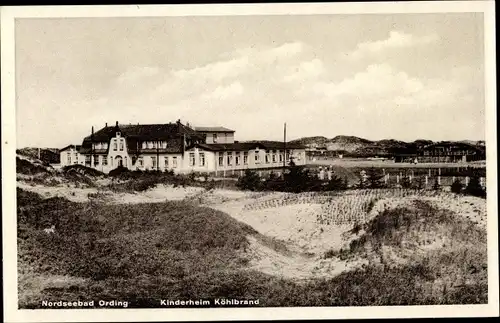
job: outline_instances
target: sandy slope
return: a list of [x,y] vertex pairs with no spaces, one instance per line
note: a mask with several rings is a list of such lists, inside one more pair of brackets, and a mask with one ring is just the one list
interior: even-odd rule
[[[195,187],[177,187],[161,185],[140,193],[116,193],[99,191],[95,188],[77,188],[65,184],[49,187],[28,184],[21,180],[16,184],[21,188],[38,193],[45,197],[62,196],[72,201],[81,202],[89,201],[89,194],[94,195],[99,192],[98,197],[104,203],[159,203],[169,200],[190,200],[224,212],[238,220],[251,226],[261,234],[284,243],[289,251],[285,253],[274,249],[268,244],[252,236],[248,237],[250,244],[246,254],[250,260],[250,268],[281,277],[300,279],[323,277],[332,277],[344,271],[361,266],[364,262],[360,260],[345,262],[335,258],[323,259],[325,252],[346,246],[354,236],[348,232],[354,224],[335,225],[319,224],[316,216],[324,211],[323,203],[332,203],[332,199],[355,199],[360,200],[361,196],[351,191],[342,196],[323,199],[307,199],[310,195],[300,195],[297,203],[276,204],[275,201],[290,196],[284,193],[274,192],[259,193],[217,189],[209,191]],[[483,228],[486,224],[486,200],[468,196],[459,196],[445,193],[434,196],[401,196],[393,197],[385,193],[375,198],[373,206],[363,219],[368,220],[383,211],[391,208],[408,206],[415,200],[427,201],[437,207],[453,211],[459,216],[467,217]]]

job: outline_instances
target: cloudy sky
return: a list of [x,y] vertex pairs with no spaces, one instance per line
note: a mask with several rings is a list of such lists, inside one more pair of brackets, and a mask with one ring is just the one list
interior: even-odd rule
[[482,140],[485,136],[483,19],[481,14],[449,14],[335,15],[124,18],[18,19],[16,23],[16,44],[17,146],[61,147],[72,143],[79,144],[94,125],[98,130],[106,123],[167,123],[178,119],[199,126],[225,126],[236,130],[236,140],[263,139],[282,140],[283,123],[287,122],[289,139],[305,136],[323,135],[329,138],[339,135],[352,135],[374,140],[389,138],[409,141],[421,138],[435,140]]

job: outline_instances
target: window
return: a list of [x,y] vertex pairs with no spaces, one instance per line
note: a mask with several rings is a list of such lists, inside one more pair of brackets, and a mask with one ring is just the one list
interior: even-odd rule
[[144,163],[143,158],[139,158],[137,161],[137,162],[139,166],[139,167],[143,167],[144,165]]
[[157,168],[157,162],[156,157],[151,157],[152,164],[152,168],[155,169]]
[[113,142],[113,150],[116,151],[117,151],[117,145],[116,138]]
[[127,167],[127,160],[128,162],[126,155],[124,158],[124,166]]
[[223,166],[224,165],[223,154],[221,153],[219,153],[219,157],[218,158],[219,162],[219,166]]
[[280,150],[279,155],[279,161],[280,163],[283,162],[283,155]]
[[99,163],[99,156],[94,156],[94,166],[97,166]]
[[66,163],[71,164],[71,156],[68,152],[67,161],[68,162]]
[[161,144],[163,149],[167,148],[167,142],[166,141],[162,141]]
[[199,157],[200,161],[199,165],[201,166],[205,166],[205,154],[203,153],[199,153]]
[[165,156],[164,159],[164,167],[167,168],[169,167],[169,163],[168,156]]
[[120,151],[123,151],[124,149],[124,142],[122,139],[120,142]]
[[256,150],[255,153],[255,163],[260,163],[260,155],[258,150]]
[[142,142],[142,149],[146,149],[147,147],[147,143],[146,142]]
[[236,153],[235,159],[235,163],[236,165],[240,165],[240,154],[242,153],[237,152],[239,153]]
[[276,155],[276,151],[272,151],[272,162],[275,163],[276,163],[277,160]]
[[270,163],[270,152],[268,151],[266,151],[265,159],[265,163]]
[[121,135],[121,133],[120,132],[116,132],[116,137],[120,137]]
[[107,166],[108,162],[108,159],[105,155],[103,158],[102,164],[103,166]]
[[95,147],[95,149],[101,149],[101,143],[97,143]]
[[189,156],[190,166],[195,166],[195,155],[194,153],[190,153]]
[[172,157],[173,161],[172,159],[173,164],[173,168],[177,168],[177,157]]
[[246,166],[248,163],[248,152],[244,152],[243,161],[243,162]]
[[227,152],[227,165],[230,166],[232,165],[232,161],[233,155],[232,157],[232,152]]
[[213,136],[213,143],[217,143],[217,133],[214,133]]
[[103,143],[103,149],[108,149],[108,143]]
[[149,141],[148,143],[147,141],[147,147],[148,149],[152,149],[153,147],[153,143]]

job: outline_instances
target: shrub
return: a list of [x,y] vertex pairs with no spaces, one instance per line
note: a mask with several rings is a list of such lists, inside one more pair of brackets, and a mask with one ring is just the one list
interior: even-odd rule
[[343,180],[339,177],[333,174],[332,175],[332,176],[325,187],[325,190],[332,191],[339,190],[343,190],[347,189],[347,180],[346,178]]
[[384,176],[382,172],[374,167],[372,167],[366,172],[369,187],[372,188],[379,188],[383,186],[384,185],[382,181]]
[[437,176],[434,181],[434,183],[432,187],[433,190],[440,190],[440,185],[438,181]]
[[243,176],[239,177],[237,184],[237,187],[244,190],[249,190],[254,191],[259,190],[263,187],[262,186],[261,180],[258,174],[254,171],[247,169],[244,174]]
[[471,177],[469,182],[467,186],[464,191],[465,194],[485,198],[486,196],[486,191],[482,187],[480,184],[479,178],[478,176],[474,176],[472,177]]
[[284,190],[287,191],[296,193],[310,191],[318,191],[322,190],[323,182],[316,177],[311,175],[309,171],[303,166],[297,166],[291,161],[287,171],[284,175]]
[[401,178],[400,184],[402,188],[410,188],[411,186],[411,182],[408,176],[407,177],[406,175]]
[[463,187],[462,182],[461,184],[460,180],[456,179],[452,184],[451,187],[451,192],[458,194],[462,193]]
[[38,165],[34,164],[29,161],[16,157],[16,173],[29,175],[33,175],[43,173],[49,173],[49,172],[45,167]]
[[104,176],[104,173],[90,167],[84,166],[85,165],[74,164],[76,165],[72,165],[64,166],[62,169],[63,173],[66,174],[78,173],[78,174],[96,177],[100,176]]

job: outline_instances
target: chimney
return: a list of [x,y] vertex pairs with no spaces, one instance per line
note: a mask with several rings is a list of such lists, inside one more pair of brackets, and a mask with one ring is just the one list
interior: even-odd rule
[[105,124],[106,129],[108,126],[107,121]]
[[118,126],[118,121],[116,121],[116,126]]

